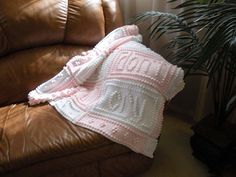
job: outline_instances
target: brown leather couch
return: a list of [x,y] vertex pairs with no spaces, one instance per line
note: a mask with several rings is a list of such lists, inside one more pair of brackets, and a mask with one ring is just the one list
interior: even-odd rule
[[109,32],[115,28],[122,25],[122,20],[118,2],[115,0],[0,0],[0,7],[0,122],[0,176],[7,177],[57,177],[61,176],[66,177],[116,177],[135,176],[148,168],[153,160],[135,153],[129,149],[119,144],[115,143],[92,131],[75,125],[66,120],[47,104],[42,104],[37,106],[31,107],[27,104],[27,96],[28,92],[60,71],[65,63],[73,56],[77,55],[91,48]]

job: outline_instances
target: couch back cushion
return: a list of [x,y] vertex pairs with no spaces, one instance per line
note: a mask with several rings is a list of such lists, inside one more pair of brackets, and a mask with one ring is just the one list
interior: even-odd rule
[[60,71],[65,63],[72,57],[79,54],[83,51],[87,50],[94,45],[113,29],[122,25],[122,18],[117,0],[29,0],[2,0],[0,3],[0,106],[7,105],[13,103],[26,101],[28,92]]
[[105,36],[106,32],[121,24],[120,11],[117,2],[113,0],[42,0],[11,0],[7,1],[0,1],[0,57],[8,53],[23,49],[59,43],[82,45],[95,45],[99,40]]

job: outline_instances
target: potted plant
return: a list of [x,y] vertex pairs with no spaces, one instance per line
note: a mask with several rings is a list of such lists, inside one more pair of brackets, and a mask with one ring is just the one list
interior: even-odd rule
[[[150,33],[149,37],[157,41],[163,34],[169,34],[174,35],[167,43],[166,48],[170,53],[169,58],[173,63],[186,69],[185,75],[197,74],[206,76],[208,80],[208,85],[212,90],[214,109],[214,114],[209,116],[193,126],[194,135],[191,139],[191,143],[195,156],[208,164],[211,168],[216,169],[225,165],[235,163],[236,157],[236,130],[235,126],[227,122],[236,106],[236,4],[232,2],[224,0],[186,0],[175,7],[181,11],[178,15],[156,11],[150,11],[139,14],[135,17],[135,21],[139,24],[151,19],[153,20],[147,29]],[[175,2],[179,0],[170,0],[169,3]]]

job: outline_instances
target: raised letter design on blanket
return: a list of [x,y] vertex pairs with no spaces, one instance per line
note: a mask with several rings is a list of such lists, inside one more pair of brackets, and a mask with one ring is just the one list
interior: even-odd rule
[[155,96],[159,93],[155,92],[153,94],[153,90],[146,88],[139,88],[135,83],[124,81],[114,80],[110,80],[105,83],[106,89],[102,92],[103,97],[101,97],[94,106],[94,108],[90,111],[95,115],[106,117],[111,117],[116,120],[120,122],[141,130],[147,133],[150,131],[154,131],[155,125],[157,122],[156,118],[157,116],[157,110],[161,107],[158,107],[158,97]]
[[141,44],[141,36],[138,32],[138,28],[134,25],[119,27],[109,34],[91,50],[80,55],[73,57],[66,65],[61,72],[29,93],[29,103],[33,105],[38,103],[47,101],[64,117],[75,124],[90,129],[103,135],[113,141],[124,145],[136,152],[141,153],[149,157],[153,157],[153,153],[157,144],[157,139],[160,134],[162,125],[164,104],[166,100],[170,99],[183,89],[184,85],[183,76],[184,74],[182,69],[176,66],[171,64],[158,54]]

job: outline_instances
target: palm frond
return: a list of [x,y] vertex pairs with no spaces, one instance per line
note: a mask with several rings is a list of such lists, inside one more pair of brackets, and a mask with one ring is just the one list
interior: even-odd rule
[[[165,46],[170,52],[168,56],[169,60],[178,65],[184,67],[186,71],[185,75],[199,74],[208,76],[208,85],[212,84],[214,91],[213,95],[214,99],[216,114],[218,116],[219,122],[230,114],[236,106],[235,96],[236,94],[236,18],[236,4],[222,2],[224,0],[186,0],[183,2],[176,6],[175,9],[185,9],[177,15],[155,11],[144,12],[136,16],[136,22],[139,24],[151,19],[153,19],[147,29],[150,33],[149,34],[150,39],[157,40],[164,35],[175,34],[175,37],[171,38]],[[170,4],[179,0],[169,0]],[[234,49],[230,46],[234,40]]]

